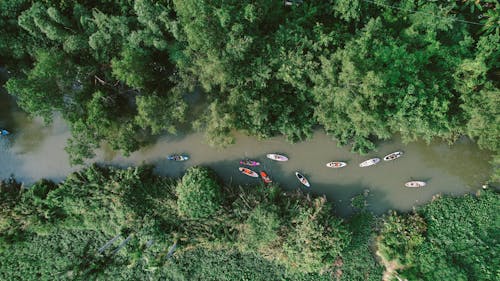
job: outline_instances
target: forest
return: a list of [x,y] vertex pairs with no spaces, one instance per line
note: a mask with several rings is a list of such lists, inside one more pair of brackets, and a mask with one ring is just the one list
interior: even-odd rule
[[[355,154],[376,149],[376,143],[399,135],[404,142],[444,140],[451,144],[463,136],[473,139],[481,149],[492,151],[494,172],[490,181],[500,182],[500,15],[500,3],[495,0],[239,0],[0,0],[0,67],[8,72],[10,78],[2,85],[28,115],[41,118],[49,125],[57,115],[66,121],[72,134],[65,147],[72,165],[84,164],[103,143],[127,156],[166,134],[174,135],[192,130],[203,131],[209,144],[222,148],[233,144],[235,131],[263,139],[282,134],[291,143],[309,139],[315,130],[322,129],[341,145],[349,145]],[[407,213],[392,211],[378,217],[367,210],[363,194],[352,198],[353,215],[343,218],[336,215],[332,204],[325,199],[277,185],[232,186],[224,183],[210,168],[190,167],[180,179],[154,175],[152,165],[121,169],[93,164],[67,176],[60,184],[45,179],[27,186],[12,177],[0,181],[0,280],[296,280],[300,281],[355,280],[500,280],[500,196],[497,190],[485,190],[459,197],[436,196],[432,201]]]
[[[10,72],[10,78],[4,85],[23,110],[50,123],[56,113],[69,123],[72,135],[65,147],[73,164],[82,164],[103,142],[126,155],[152,142],[161,134],[175,134],[187,128],[204,131],[208,143],[223,147],[234,143],[233,132],[238,131],[261,138],[282,134],[291,142],[308,139],[315,128],[322,128],[342,145],[352,145],[352,151],[362,153],[375,149],[375,141],[388,139],[397,134],[406,142],[439,139],[452,143],[463,135],[473,138],[481,148],[493,151],[495,167],[500,163],[499,148],[500,61],[499,2],[494,0],[479,1],[369,0],[290,1],[291,5],[284,5],[283,1],[187,0],[76,0],[12,0],[0,2],[0,64]],[[500,177],[498,169],[494,179]]]
[[353,215],[342,219],[332,212],[333,205],[324,198],[305,194],[298,191],[286,192],[278,185],[233,186],[222,184],[221,179],[210,169],[198,166],[189,168],[180,179],[156,176],[151,165],[122,169],[93,165],[87,168],[69,175],[59,184],[46,180],[41,180],[28,187],[11,178],[0,181],[0,280],[295,280],[302,281],[325,280],[382,280],[387,261],[396,264],[389,276],[418,280],[495,280],[499,278],[500,193],[494,190],[482,190],[476,194],[459,197],[435,197],[433,201],[409,213],[389,212],[382,216],[375,216],[366,209],[365,195],[361,194],[352,199]]

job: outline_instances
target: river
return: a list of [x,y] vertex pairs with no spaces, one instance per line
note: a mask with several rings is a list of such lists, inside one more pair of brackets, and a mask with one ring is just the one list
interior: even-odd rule
[[[249,158],[259,160],[262,164],[257,170],[264,169],[273,179],[287,189],[299,189],[316,194],[325,194],[334,204],[336,212],[340,215],[347,215],[352,211],[349,205],[349,198],[366,190],[370,190],[367,200],[369,209],[376,213],[383,213],[389,209],[406,210],[430,200],[432,196],[439,193],[456,195],[477,191],[488,178],[492,168],[490,164],[491,152],[481,150],[467,138],[462,138],[451,146],[445,143],[438,141],[427,144],[423,142],[415,142],[405,145],[397,137],[379,144],[376,151],[365,156],[349,153],[349,147],[338,147],[330,137],[318,129],[311,140],[293,144],[286,142],[283,137],[275,137],[265,140],[238,134],[234,145],[222,150],[211,147],[205,143],[203,135],[199,133],[192,133],[176,136],[163,136],[153,145],[144,148],[126,157],[103,147],[91,162],[95,162],[123,167],[148,163],[156,165],[157,174],[172,176],[180,176],[186,168],[196,165],[210,166],[226,181],[235,184],[256,183],[260,181],[243,175],[238,170],[240,159]],[[0,178],[5,178],[12,174],[18,179],[28,184],[42,178],[59,181],[71,172],[82,168],[81,166],[71,167],[64,149],[67,140],[70,135],[66,123],[56,116],[53,124],[46,126],[38,119],[31,119],[15,106],[15,102],[2,90],[0,96],[0,126],[13,132],[10,136],[0,138]],[[358,163],[373,157],[382,157],[391,152],[399,150],[404,151],[405,155],[394,161],[382,162],[377,165],[365,168],[359,168]],[[185,162],[170,162],[164,157],[171,153],[186,153],[192,158]],[[265,158],[265,154],[275,152],[284,153],[291,159],[287,162],[275,162]],[[294,171],[301,171],[309,180],[312,187],[306,191],[295,178]],[[426,181],[428,186],[418,189],[404,188],[404,183],[412,179]],[[326,168],[325,163],[335,160],[348,162],[348,166],[340,169]]]

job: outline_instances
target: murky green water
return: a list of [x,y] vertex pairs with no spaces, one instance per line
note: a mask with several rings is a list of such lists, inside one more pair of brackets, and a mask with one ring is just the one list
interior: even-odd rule
[[[125,158],[105,148],[101,150],[93,161],[121,166],[137,165],[143,163],[154,163],[157,167],[157,172],[163,175],[180,176],[187,167],[195,165],[205,165],[213,168],[227,181],[235,184],[260,182],[259,180],[240,174],[238,170],[240,159],[249,158],[257,160],[263,164],[255,170],[265,170],[272,179],[288,189],[304,189],[295,177],[294,172],[299,171],[309,179],[311,186],[310,192],[317,194],[324,194],[335,203],[336,209],[342,215],[350,213],[349,198],[366,190],[370,190],[368,201],[370,209],[377,213],[392,209],[406,210],[431,199],[434,194],[443,193],[456,195],[476,191],[487,179],[491,170],[489,152],[479,150],[475,144],[464,138],[451,146],[441,142],[435,142],[428,145],[420,141],[404,146],[398,138],[380,144],[377,151],[365,156],[350,153],[348,147],[338,148],[331,138],[318,130],[311,140],[295,144],[288,143],[280,137],[259,141],[252,137],[238,135],[236,144],[224,150],[212,148],[205,144],[202,134],[196,133],[180,136],[172,136],[160,138],[157,143]],[[0,179],[13,174],[19,179],[28,183],[43,178],[59,180],[80,167],[70,167],[64,148],[69,134],[66,124],[59,118],[55,118],[55,123],[47,127],[38,119],[31,120],[16,108],[14,102],[2,91],[0,97],[0,126],[12,131],[11,136],[0,138]],[[382,162],[375,166],[364,168],[357,166],[360,162],[373,157],[380,157],[397,150],[405,151],[403,157],[391,162]],[[166,161],[165,156],[171,153],[188,153],[192,159],[182,163]],[[287,162],[275,162],[265,158],[266,153],[277,152],[285,154],[291,159]],[[404,188],[403,184],[412,179],[424,180],[428,183],[425,188],[415,189]],[[348,166],[341,169],[326,168],[325,163],[335,160],[348,162]]]

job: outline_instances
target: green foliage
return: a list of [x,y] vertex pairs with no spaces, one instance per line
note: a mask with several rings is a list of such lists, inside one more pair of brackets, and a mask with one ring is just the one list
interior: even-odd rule
[[[228,145],[233,144],[235,140],[231,133],[234,128],[234,126],[231,114],[227,110],[227,106],[226,108],[218,102],[214,102],[207,108],[207,112],[204,114],[203,121],[199,120],[194,123],[194,128],[198,130],[205,130],[208,143],[213,146],[223,147],[227,147]],[[203,125],[206,124],[206,127]]]
[[81,272],[89,270],[84,268],[76,268],[75,262],[92,258],[96,249],[106,242],[105,236],[101,233],[93,231],[63,231],[55,229],[54,232],[47,236],[36,236],[28,239],[26,242],[14,244],[9,250],[0,254],[2,261],[0,275],[0,279],[5,280],[77,280]]
[[376,259],[372,250],[377,217],[367,212],[362,211],[349,219],[348,224],[348,229],[352,234],[352,239],[342,252],[341,258],[336,261],[334,272],[338,280],[353,281],[368,281],[370,280],[377,281],[381,280],[383,268]]
[[457,81],[457,90],[462,94],[461,98],[463,102],[461,106],[467,117],[467,122],[465,128],[468,135],[473,138],[477,138],[477,142],[480,147],[496,151],[500,150],[498,136],[500,132],[500,99],[498,86],[488,79],[489,72],[491,68],[496,69],[500,68],[500,53],[494,46],[500,45],[500,37],[499,33],[481,37],[478,43],[478,51],[474,60],[464,60],[456,72],[454,77]]
[[0,58],[1,64],[15,65],[20,59],[24,59],[27,53],[32,46],[32,40],[28,34],[17,24],[17,19],[21,12],[28,7],[30,1],[26,0],[14,0],[10,1],[0,1],[0,26],[2,27],[2,31],[0,34]]
[[243,226],[244,228],[240,234],[240,239],[245,247],[247,247],[253,250],[259,250],[264,251],[272,244],[276,243],[279,238],[279,234],[278,232],[281,224],[279,216],[276,211],[272,209],[268,210],[258,206],[251,212]]
[[[404,267],[399,272],[400,276],[409,280],[495,280],[499,277],[496,265],[500,259],[496,250],[499,246],[497,239],[500,227],[498,216],[500,209],[500,197],[498,193],[489,190],[479,192],[476,196],[468,195],[458,198],[445,197],[437,199],[421,208],[418,215],[401,216],[394,214],[387,216],[382,228],[379,247],[387,257],[397,259],[403,262]],[[425,235],[422,235],[422,225],[426,225]]]
[[[87,169],[71,174],[60,185],[43,179],[26,190],[12,178],[1,182],[0,253],[0,279],[41,280],[158,280],[232,280],[237,279],[262,280],[271,278],[290,280],[380,280],[382,272],[371,251],[376,218],[365,211],[355,214],[346,223],[332,215],[331,207],[324,198],[311,198],[300,193],[285,194],[278,186],[260,186],[237,189],[218,186],[211,171],[197,167],[191,168],[179,182],[172,179],[155,176],[152,167],[140,167],[123,170],[92,165]],[[495,280],[498,274],[495,267],[499,258],[497,252],[492,250],[498,248],[499,210],[499,194],[490,189],[475,196],[468,195],[460,198],[439,198],[424,206],[416,213],[402,215],[392,212],[382,219],[377,245],[385,258],[398,260],[403,267],[398,269],[398,275],[409,280]],[[196,187],[199,194],[185,193],[207,206],[215,206],[212,210],[190,209],[207,216],[193,218],[179,215],[182,189],[186,187]],[[108,248],[97,252],[105,243],[115,236],[119,237]],[[174,243],[178,247],[172,256],[166,254]],[[214,190],[220,194],[213,200]],[[226,196],[222,199],[222,187]]]
[[[263,139],[280,134],[293,143],[311,137],[314,128],[320,125],[342,145],[352,144],[352,152],[363,153],[375,149],[375,141],[399,134],[407,142],[422,139],[429,142],[438,137],[453,143],[463,133],[475,138],[481,147],[498,151],[498,46],[499,4],[494,1],[450,1],[443,3],[432,1],[308,1],[299,5],[285,6],[279,1],[207,1],[185,0],[162,1],[140,0],[72,1],[60,0],[27,1],[18,0],[0,2],[0,58],[13,73],[7,88],[25,110],[49,121],[53,112],[59,111],[73,130],[67,149],[72,163],[78,164],[93,156],[95,148],[104,142],[126,154],[139,149],[151,136],[165,132],[174,133],[193,107],[207,109],[205,113],[190,117],[196,129],[205,130],[208,144],[224,147],[234,142],[233,133],[236,129]],[[97,92],[102,92],[115,101],[99,110],[111,127],[109,134],[88,121],[94,107],[89,107]],[[201,104],[185,104],[183,95],[195,88],[206,96]],[[144,129],[141,136],[134,132],[139,128]],[[483,27],[465,22],[479,22]],[[163,110],[164,106],[176,110]]]
[[195,219],[200,218],[207,218],[212,217],[221,210],[222,196],[221,188],[220,187],[211,171],[205,168],[199,167],[193,167],[188,169],[182,179],[176,187],[176,191],[178,198],[177,202],[179,214],[186,217]]
[[22,185],[16,181],[12,176],[11,178],[0,181],[0,253],[3,249],[2,240],[7,239],[12,239],[12,236],[16,236],[20,224],[16,221],[15,214],[15,208],[19,201],[21,197]]
[[186,252],[167,263],[167,271],[166,275],[173,279],[167,280],[202,280],[221,281],[244,280],[260,281],[277,280],[304,281],[323,281],[332,280],[328,274],[310,273],[290,272],[285,267],[273,263],[254,254],[246,253],[242,253],[232,250],[213,250],[197,249],[195,250]]
[[[174,82],[175,66],[169,61],[172,38],[169,34],[172,19],[169,4],[157,4],[147,1],[140,1],[134,6],[132,1],[110,1],[95,3],[91,1],[43,1],[2,3],[2,18],[0,25],[10,30],[2,37],[17,51],[2,52],[2,62],[8,63],[7,67],[12,69],[12,77],[7,85],[7,91],[16,97],[21,107],[33,116],[41,116],[49,123],[52,119],[52,114],[57,111],[69,124],[72,134],[66,149],[72,164],[82,164],[85,159],[93,157],[95,149],[106,141],[114,150],[121,150],[126,155],[144,145],[141,141],[149,138],[136,135],[138,127],[152,127],[151,131],[143,132],[157,134],[166,129],[173,132],[178,121],[183,121],[185,106],[181,90],[170,91],[179,82]],[[155,113],[160,105],[175,106],[177,110],[170,113],[161,109],[161,113]],[[142,102],[140,109],[134,102],[138,89],[141,97],[153,97]],[[161,19],[155,18],[146,19],[154,7],[159,8],[157,16],[167,16]],[[26,46],[15,48],[24,39]],[[3,39],[0,48],[5,49]],[[132,13],[136,7],[138,15]]]
[[[5,87],[24,110],[49,122],[56,111],[68,122],[72,135],[66,148],[72,164],[83,164],[103,142],[127,155],[143,146],[150,135],[176,132],[179,123],[192,119],[195,128],[204,130],[210,145],[227,146],[234,142],[233,133],[236,129],[263,139],[280,133],[292,142],[310,138],[316,125],[320,125],[342,145],[352,144],[352,151],[362,153],[375,149],[376,140],[400,134],[405,142],[441,138],[452,142],[463,133],[477,140],[479,146],[498,154],[499,106],[498,70],[500,61],[498,23],[500,7],[497,1],[344,1],[307,1],[286,8],[281,1],[110,0],[92,1],[43,0],[39,1],[0,1],[0,62],[13,73]],[[175,188],[142,170],[122,172],[92,167],[56,186],[48,182],[39,182],[29,191],[24,191],[15,184],[4,184],[10,191],[2,194],[1,240],[7,243],[29,239],[31,234],[48,235],[55,225],[67,231],[95,231],[111,235],[132,229],[151,239],[165,239],[150,254],[138,250],[148,241],[134,239],[133,265],[146,267],[142,261],[150,258],[160,265],[164,260],[156,257],[176,240],[212,247],[228,244],[302,271],[316,271],[335,264],[335,276],[342,279],[363,279],[340,268],[356,258],[345,253],[346,249],[357,251],[367,248],[368,233],[352,229],[362,247],[348,243],[348,232],[342,223],[329,214],[329,207],[319,199],[309,201],[301,195],[281,196],[276,188],[246,192],[244,198],[222,198],[222,189],[208,171],[200,168],[191,169]],[[381,248],[387,257],[397,259],[406,266],[402,273],[414,279],[430,280],[463,279],[485,280],[495,277],[489,267],[478,268],[469,260],[446,247],[435,246],[428,217],[423,213],[425,224],[419,216],[389,215],[382,227]],[[183,95],[196,87],[204,95],[203,104],[187,104]],[[366,279],[375,278],[369,272],[378,272],[366,254],[361,262]],[[102,267],[104,259],[90,259],[97,269],[95,276],[107,276]],[[191,106],[207,110],[198,116],[187,116]],[[450,266],[449,255],[463,262],[462,267]],[[136,270],[127,279],[145,279]],[[190,275],[179,269],[180,279]],[[464,21],[481,22],[482,27]],[[497,168],[491,180],[499,178]],[[470,256],[483,257],[473,251]],[[361,207],[359,198],[353,204]],[[276,274],[285,280],[290,276]]]
[[172,134],[176,133],[176,122],[183,121],[186,113],[187,106],[182,99],[177,99],[176,96],[170,97],[162,97],[155,95],[150,95],[148,96],[140,96],[136,97],[137,109],[138,113],[135,119],[136,124],[144,129],[150,128],[153,134],[158,134],[164,131],[166,131]]
[[0,199],[3,204],[14,204],[16,200],[20,198],[22,188],[22,184],[16,181],[12,175],[10,178],[0,181]]
[[330,206],[326,204],[326,198],[317,198],[312,201],[312,206],[304,210],[300,210],[298,215],[292,222],[294,229],[288,234],[284,243],[284,251],[291,266],[305,272],[315,272],[325,269],[325,265],[330,265],[338,258],[341,252],[350,239],[346,230],[339,220],[333,219],[329,213],[331,212]]
[[424,234],[426,230],[426,221],[416,213],[406,216],[401,216],[392,210],[384,219],[380,232],[379,249],[386,260],[395,260],[404,265],[414,262],[412,259],[416,249],[424,243]]
[[113,59],[112,62],[113,75],[118,79],[130,86],[137,89],[145,89],[147,82],[151,83],[154,78],[154,73],[151,67],[152,63],[152,58],[150,53],[143,49],[127,48],[122,51],[120,60]]
[[361,210],[365,210],[365,209],[367,205],[366,199],[367,193],[366,191],[365,194],[359,194],[351,198],[351,206],[356,209]]
[[72,85],[69,78],[73,73],[73,69],[71,63],[61,54],[43,50],[38,52],[36,57],[37,61],[34,68],[28,73],[26,78],[14,78],[8,80],[5,87],[9,92],[17,97],[18,104],[25,110],[31,114],[41,116],[49,123],[52,119],[53,110],[62,110],[64,106],[64,98],[65,94],[72,91]]

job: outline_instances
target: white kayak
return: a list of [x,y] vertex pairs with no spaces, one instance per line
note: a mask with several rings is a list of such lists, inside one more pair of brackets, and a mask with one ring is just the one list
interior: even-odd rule
[[341,168],[346,166],[348,164],[344,162],[340,162],[334,161],[335,162],[330,162],[326,164],[327,167],[332,168]]
[[385,161],[389,161],[394,160],[402,156],[403,154],[403,152],[399,151],[395,152],[394,152],[387,155],[382,159]]
[[276,154],[270,153],[272,154],[267,154],[266,157],[273,160],[278,161],[282,161],[280,162],[287,161],[288,161],[288,157],[284,156],[285,155]]
[[298,172],[295,172],[295,174],[298,179],[301,183],[307,187],[310,187],[310,183],[309,182],[303,175]]
[[405,185],[406,187],[417,188],[426,186],[426,183],[422,181],[408,181],[410,182],[406,182]]
[[374,158],[367,160],[359,164],[360,167],[366,167],[374,165],[378,163],[379,161],[380,163],[380,158]]

